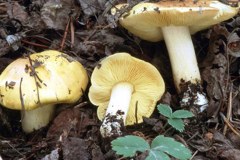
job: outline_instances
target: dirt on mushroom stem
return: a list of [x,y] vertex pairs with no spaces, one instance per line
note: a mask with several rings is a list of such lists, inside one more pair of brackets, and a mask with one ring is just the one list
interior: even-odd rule
[[202,115],[204,115],[203,111],[204,112],[208,105],[208,100],[204,97],[206,97],[206,95],[203,91],[203,88],[200,82],[194,83],[189,82],[191,81],[185,81],[182,79],[181,78],[181,82],[179,85],[181,91],[179,95],[179,96],[181,99],[180,104],[182,108],[186,108],[188,110],[192,111],[196,118],[197,117],[201,117],[202,119]]
[[[124,123],[124,119],[123,121],[122,115],[124,115],[124,112],[120,110],[119,109],[115,115],[108,114],[106,115],[105,120],[106,121],[101,127],[101,131],[102,129],[101,133],[103,134],[103,137],[107,137],[113,139],[124,135],[125,128]],[[107,129],[108,131],[110,127],[111,128],[111,132],[107,131]],[[110,135],[104,135],[108,133]]]

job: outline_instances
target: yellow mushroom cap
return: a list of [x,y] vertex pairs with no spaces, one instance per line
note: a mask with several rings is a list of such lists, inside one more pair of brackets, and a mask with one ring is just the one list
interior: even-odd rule
[[[24,58],[20,58],[11,63],[0,75],[0,103],[4,106],[10,109],[21,110],[23,105],[25,110],[31,110],[36,108],[41,105],[63,103],[74,103],[80,98],[82,94],[82,90],[85,90],[87,86],[88,80],[87,72],[82,65],[71,57],[63,53],[56,51],[52,50],[48,50],[40,53],[36,53]],[[34,70],[30,68],[33,66]],[[30,63],[31,60],[32,65]]]
[[[135,58],[130,55],[126,53],[116,53],[116,54],[109,56],[101,61],[99,65],[95,67],[91,77],[91,82],[92,84],[89,91],[89,98],[92,103],[98,107],[97,114],[99,119],[102,120],[105,116],[106,111],[110,99],[111,93],[112,88],[117,84],[121,82],[129,83],[133,85],[133,91],[126,121],[126,125],[131,125],[136,123],[136,118],[135,113],[137,111],[137,115],[138,123],[141,123],[143,121],[143,117],[150,117],[155,108],[157,102],[163,94],[165,90],[165,85],[161,75],[157,69],[151,64],[142,60]],[[136,109],[137,104],[137,110]]]
[[[155,3],[140,3],[135,6],[128,12],[122,15],[119,20],[120,24],[130,32],[139,37],[145,40],[155,42],[163,39],[161,27],[174,25],[175,26],[189,26],[190,33],[192,34],[228,19],[231,18],[237,14],[239,10],[239,7],[232,7],[224,4],[218,1],[206,0],[198,0],[196,1],[192,0],[188,0],[180,1],[174,0],[176,1],[162,1]],[[127,4],[121,4],[112,9],[112,14],[116,14],[116,8],[121,9],[127,6]]]

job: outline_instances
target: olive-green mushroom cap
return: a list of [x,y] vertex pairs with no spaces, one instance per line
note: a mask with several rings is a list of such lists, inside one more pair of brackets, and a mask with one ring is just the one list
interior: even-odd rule
[[143,117],[150,117],[155,108],[157,102],[163,94],[165,90],[165,85],[161,75],[157,69],[151,64],[142,60],[136,58],[126,53],[116,53],[113,55],[109,56],[101,61],[95,68],[92,74],[91,79],[92,84],[89,91],[89,98],[92,103],[98,107],[97,114],[99,119],[102,120],[105,116],[106,111],[110,99],[111,93],[112,88],[117,84],[121,82],[125,82],[129,83],[133,85],[133,91],[126,121],[126,125],[133,125],[136,121],[136,111],[138,123],[143,122]]
[[39,53],[32,54],[28,57],[19,58],[7,66],[5,70],[1,73],[0,78],[0,103],[4,106],[10,109],[20,110],[24,107],[25,110],[31,110],[36,108],[42,105],[50,104],[67,103],[74,103],[81,97],[82,93],[86,88],[88,83],[88,78],[87,73],[83,66],[79,62],[75,60],[71,57],[66,54],[56,51],[52,50],[49,50]]

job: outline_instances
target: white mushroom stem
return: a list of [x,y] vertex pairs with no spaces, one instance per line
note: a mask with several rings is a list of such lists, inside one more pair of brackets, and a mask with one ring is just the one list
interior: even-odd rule
[[103,138],[107,137],[123,135],[121,129],[125,123],[128,112],[132,94],[133,90],[133,88],[132,84],[126,82],[122,82],[117,84],[112,88],[111,95],[107,110],[106,111],[105,117],[101,126],[100,131]]
[[21,111],[25,113],[22,113],[23,116],[22,119],[22,128],[25,133],[30,133],[43,127],[47,126],[50,121],[51,121],[54,114],[55,108],[55,106],[53,105],[44,105],[32,110],[26,111]]
[[[181,81],[184,80],[184,82],[188,82],[189,81],[193,84],[198,84],[196,83],[201,82],[201,79],[199,70],[196,58],[195,52],[190,33],[188,26],[167,26],[161,28],[162,30],[164,39],[167,47],[173,73],[174,82],[178,92],[180,93],[182,92],[180,86]],[[196,93],[196,96],[194,100],[197,105],[208,102],[206,97],[204,93]],[[183,98],[184,103],[185,101],[186,99],[193,100],[187,96],[191,96],[189,94],[185,94]],[[202,107],[200,110],[204,110]],[[204,96],[206,98],[201,98]],[[200,97],[197,96],[200,95]],[[185,103],[187,105],[188,101],[187,103]],[[201,101],[203,100],[204,102]]]
[[200,75],[196,58],[194,48],[188,26],[168,26],[166,27],[162,27],[162,30],[164,38],[168,51],[169,56],[170,58],[174,81],[177,88],[178,92],[180,92],[180,89],[179,84],[181,83],[181,79],[185,81],[191,81],[192,83],[196,83],[201,81]]

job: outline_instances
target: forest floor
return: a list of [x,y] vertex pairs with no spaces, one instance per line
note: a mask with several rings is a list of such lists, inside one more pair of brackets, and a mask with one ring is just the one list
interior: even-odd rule
[[[166,84],[166,90],[160,102],[170,105],[174,111],[179,109],[179,98],[173,83],[171,67],[164,41],[153,43],[141,40],[130,34],[118,24],[114,17],[110,15],[110,10],[113,5],[122,2],[114,0],[109,3],[105,0],[10,0],[6,2],[0,0],[0,73],[11,62],[27,53],[39,52],[49,49],[59,50],[79,60],[87,70],[89,77],[97,64],[103,58],[117,52],[127,52],[134,56],[149,62],[155,66],[161,73]],[[166,127],[167,120],[155,110],[151,118],[145,118],[143,123],[126,127],[126,134],[139,136],[149,141],[159,135],[171,137],[187,146],[192,152],[194,160],[240,160],[240,86],[240,59],[234,55],[240,54],[240,17],[238,15],[232,19],[191,36],[193,40],[203,83],[203,88],[209,100],[209,105],[206,112],[207,116],[197,123],[191,119],[184,120],[186,125],[184,132],[179,132],[169,126]],[[110,141],[103,139],[100,134],[99,128],[101,124],[97,117],[97,107],[91,104],[87,96],[88,88],[83,98],[74,105],[62,104],[58,106],[55,117],[48,126],[29,134],[22,132],[20,111],[15,111],[0,107],[0,159],[34,159],[53,160],[58,159],[71,160],[75,159],[84,160],[124,159],[112,150]],[[13,44],[9,45],[5,38],[9,35],[15,35],[17,40]],[[138,153],[134,159],[143,160],[146,155]]]

